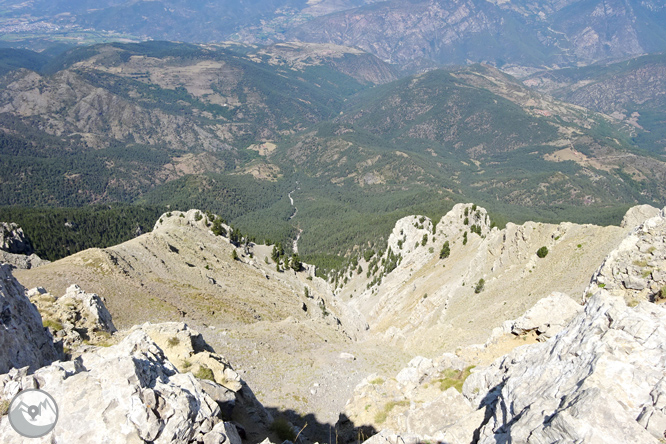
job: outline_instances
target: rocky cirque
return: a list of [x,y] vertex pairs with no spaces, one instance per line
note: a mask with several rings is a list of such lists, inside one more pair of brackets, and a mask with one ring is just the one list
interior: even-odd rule
[[[666,430],[663,400],[665,313],[662,303],[666,213],[646,206],[630,209],[621,227],[531,223],[495,228],[483,208],[461,203],[436,223],[421,215],[398,220],[386,251],[358,264],[364,271],[351,270],[345,285],[335,291],[306,265],[302,271],[280,270],[271,258],[271,247],[251,244],[236,247],[227,236],[215,236],[209,216],[195,210],[164,214],[151,233],[109,249],[87,251],[36,269],[14,271],[25,286],[45,285],[27,293],[42,313],[49,332],[40,327],[38,314],[4,266],[2,343],[26,351],[1,380],[5,400],[22,387],[40,386],[64,397],[63,387],[79,387],[86,383],[119,385],[119,396],[95,391],[105,401],[91,407],[100,417],[133,425],[115,434],[121,442],[236,442],[233,431],[248,444],[275,437],[267,431],[274,418],[285,415],[303,442],[358,442],[369,438],[375,442],[633,442],[658,442]],[[18,337],[6,335],[19,325],[36,346],[23,347]],[[61,431],[67,442],[80,441],[82,435]],[[106,299],[113,322],[102,308]],[[149,323],[174,319],[188,322]],[[333,428],[338,412],[344,413]],[[223,350],[227,359],[212,350]],[[536,254],[544,246],[548,254]]]
[[[354,424],[383,430],[368,441],[374,443],[386,442],[507,443],[514,442],[537,443],[568,442],[601,443],[660,443],[666,436],[666,414],[664,376],[666,372],[666,308],[646,289],[655,288],[662,283],[654,278],[654,271],[663,269],[665,209],[630,231],[618,247],[609,254],[594,275],[583,299],[586,303],[582,307],[565,295],[556,293],[540,301],[522,317],[497,329],[483,346],[473,346],[459,349],[456,354],[445,354],[435,359],[416,357],[392,379],[371,375],[358,386],[346,409],[346,414]],[[531,337],[543,342],[516,347],[487,366],[473,367],[466,359],[480,350],[496,347],[508,334],[529,343]],[[633,261],[645,261],[648,254],[653,271],[628,279]],[[347,441],[354,441],[347,424],[341,423]]]

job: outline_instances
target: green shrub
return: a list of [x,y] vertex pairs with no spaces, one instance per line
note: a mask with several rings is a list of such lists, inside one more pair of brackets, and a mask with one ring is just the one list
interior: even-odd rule
[[539,258],[545,258],[549,252],[546,246],[542,246],[542,247],[538,249],[536,253]]
[[483,291],[485,284],[485,280],[482,278],[481,278],[476,285],[474,291],[477,295],[478,294],[482,291]]
[[1,400],[0,403],[0,416],[4,416],[7,415],[8,411],[9,411],[10,401],[5,400]]
[[203,379],[213,381],[215,381],[214,375],[212,370],[209,368],[205,366],[201,366],[198,371],[194,374],[195,377],[199,379]]
[[460,371],[452,369],[448,369],[443,372],[443,377],[434,381],[439,383],[439,387],[442,392],[453,386],[458,392],[462,393],[462,388],[465,381],[470,374],[474,366],[470,366]]
[[231,256],[232,260],[239,260],[239,258],[237,253],[235,249],[233,250],[232,251],[232,252]]
[[449,241],[445,241],[440,251],[439,258],[442,259],[448,258],[450,255],[450,246]]
[[54,331],[59,331],[63,329],[63,326],[61,322],[48,319],[50,320],[43,320],[43,326],[49,328]]
[[380,411],[376,413],[375,418],[375,423],[380,424],[385,422],[389,414],[393,409],[394,407],[399,406],[407,406],[411,403],[405,399],[401,401],[391,401],[384,405],[384,406]]
[[170,338],[169,338],[167,342],[170,347],[174,347],[180,344],[180,339],[175,336]]

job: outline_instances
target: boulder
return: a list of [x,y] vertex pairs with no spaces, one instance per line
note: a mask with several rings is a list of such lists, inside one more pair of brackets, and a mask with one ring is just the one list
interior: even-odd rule
[[0,222],[0,250],[13,254],[30,255],[34,253],[34,249],[19,226],[15,223]]
[[15,268],[22,269],[30,269],[50,263],[50,261],[44,260],[35,254],[28,255],[8,253],[0,250],[0,263],[5,263],[10,265]]
[[463,394],[483,412],[487,422],[476,425],[480,443],[515,442],[658,443],[666,430],[662,428],[665,409],[666,346],[663,340],[666,335],[666,308],[645,301],[634,308],[627,307],[622,299],[600,289],[587,303],[584,310],[559,335],[544,343],[517,348],[485,369],[473,373],[464,384]]
[[196,376],[202,379],[208,379],[234,392],[238,392],[242,387],[241,378],[233,369],[230,363],[223,357],[215,353],[213,349],[207,345],[199,332],[190,328],[185,323],[169,322],[171,323],[154,324],[148,323],[132,328],[144,331],[157,343],[171,362],[182,372],[191,372]]
[[639,205],[631,208],[627,211],[621,222],[620,226],[623,228],[627,228],[632,229],[642,223],[646,220],[653,217],[658,215],[660,210],[656,208],[649,205]]
[[531,331],[535,331],[543,339],[553,336],[563,329],[568,322],[584,308],[568,296],[562,293],[554,292],[545,298],[541,299],[521,317],[514,321],[511,327],[511,333],[518,335],[526,334]]
[[42,319],[37,309],[25,295],[25,290],[12,275],[10,266],[0,263],[0,374],[7,373],[10,369],[28,367],[31,372],[59,358],[54,346],[52,334],[42,326]]
[[596,292],[599,288],[603,288],[614,295],[623,297],[627,301],[655,300],[663,291],[666,286],[666,258],[666,209],[658,212],[655,216],[643,221],[631,231],[618,247],[608,254],[601,265],[595,272],[583,296],[588,297]]
[[41,287],[29,290],[27,294],[31,301],[36,305],[44,320],[44,324],[52,330],[56,339],[61,340],[64,346],[73,350],[85,343],[91,345],[109,345],[112,335],[116,330],[109,312],[106,307],[102,298],[96,294],[83,291],[78,285],[73,285],[68,288],[63,296],[56,298]]
[[[162,351],[146,332],[134,329],[120,344],[106,348],[102,347],[82,354],[76,361],[55,363],[37,370],[31,377],[36,386],[52,395],[62,413],[53,432],[43,438],[33,440],[37,443],[66,442],[90,442],[121,443],[137,442],[170,443],[193,443],[210,432],[219,421],[219,407],[203,390],[199,382],[189,373],[181,374],[167,359]],[[7,417],[1,417],[0,422],[0,442],[8,444],[25,442],[11,428]],[[18,381],[25,388],[25,375],[6,375],[0,379],[5,396],[14,395],[9,391],[16,390]]]

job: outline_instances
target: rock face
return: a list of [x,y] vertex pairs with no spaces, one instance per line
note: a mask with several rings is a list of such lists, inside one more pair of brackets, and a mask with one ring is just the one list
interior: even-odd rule
[[[266,430],[273,420],[228,362],[208,345],[200,334],[183,323],[146,324],[118,333],[103,301],[98,295],[84,292],[78,285],[71,285],[63,297],[55,298],[42,288],[30,290],[29,295],[44,311],[49,326],[71,351],[74,360],[51,362],[57,359],[52,337],[42,323],[39,312],[26,296],[24,288],[14,280],[7,265],[0,265],[0,304],[2,308],[0,325],[0,403],[8,402],[22,389],[41,388],[53,396],[62,414],[54,431],[36,442],[179,443],[242,444],[236,424],[222,421],[238,416],[243,434],[266,436]],[[21,437],[13,431],[6,416],[0,416],[0,443],[23,443]],[[234,407],[243,406],[237,416]]]
[[[582,294],[595,268],[626,236],[630,228],[608,227],[562,223],[558,225],[530,222],[520,225],[508,223],[504,229],[494,228],[485,210],[472,204],[458,204],[436,224],[425,217],[411,216],[398,221],[388,240],[389,251],[378,259],[359,262],[365,273],[350,275],[350,280],[340,293],[340,297],[365,316],[371,332],[381,334],[388,341],[414,353],[432,357],[460,346],[483,343],[494,328],[501,327],[505,319],[516,319],[541,299],[555,292],[571,295]],[[545,258],[539,258],[535,252],[545,245],[549,252]],[[448,242],[449,257],[441,253]]]
[[633,229],[648,219],[659,215],[660,211],[658,208],[653,207],[649,205],[641,205],[630,208],[627,212],[623,218],[620,225],[622,227]]
[[232,393],[238,392],[242,387],[240,376],[234,371],[229,362],[219,355],[209,346],[205,342],[201,334],[182,323],[170,322],[172,323],[152,324],[148,323],[135,327],[131,330],[144,330],[164,352],[171,363],[182,372],[189,371],[196,375],[202,375],[222,386]]
[[12,276],[8,265],[0,264],[0,374],[6,373],[13,367],[19,368],[28,366],[31,371],[43,366],[57,359],[57,355],[51,334],[43,327],[40,314],[25,295],[25,290]]
[[21,269],[29,269],[33,268],[50,263],[50,261],[44,260],[35,254],[34,253],[28,256],[19,254],[8,253],[4,251],[0,251],[0,263],[6,263],[16,268]]
[[[666,431],[666,359],[666,309],[660,305],[642,301],[636,308],[628,307],[620,297],[612,296],[607,290],[599,290],[562,331],[545,342],[517,347],[487,367],[472,370],[456,356],[446,354],[436,361],[417,357],[393,379],[385,381],[373,374],[357,387],[354,398],[348,403],[347,412],[357,425],[367,424],[385,429],[366,442],[385,443],[435,441],[453,444],[475,442],[490,444],[515,442],[534,443],[569,442],[602,443],[659,443]],[[522,324],[548,304],[543,304],[529,311],[523,320],[512,321],[514,325]],[[462,395],[452,387],[457,379],[462,387]]]
[[509,321],[505,322],[504,327],[505,332],[520,335],[533,331],[538,335],[541,340],[545,340],[560,332],[568,323],[572,318],[582,310],[582,306],[566,295],[562,293],[555,292],[547,297],[540,300],[522,316],[514,321]]
[[[424,358],[416,358],[391,381],[375,377],[358,386],[354,398],[348,405],[349,418],[360,418],[359,424],[385,425],[387,429],[371,439],[371,443],[436,441],[454,444],[471,442],[489,444],[517,442],[532,443],[577,442],[593,443],[662,442],[666,432],[666,344],[666,306],[635,296],[654,282],[652,274],[663,269],[663,262],[653,263],[654,270],[642,277],[643,289],[626,287],[629,264],[659,259],[663,253],[665,215],[663,210],[631,231],[615,250],[611,252],[592,279],[585,305],[581,307],[565,295],[555,293],[540,301],[517,320],[505,322],[484,346],[467,348],[480,350],[495,347],[503,334],[526,335],[537,333],[544,342],[518,346],[488,366],[472,369],[458,358],[470,355],[464,348],[448,359],[449,369]],[[392,399],[388,413],[369,419],[362,416],[359,402],[374,398],[378,405]],[[457,377],[463,395],[449,389]],[[441,384],[436,394],[427,392],[436,384]]]
[[604,288],[614,295],[623,297],[629,302],[633,304],[643,300],[659,301],[666,298],[666,209],[660,211],[657,215],[646,220],[632,231],[621,243],[618,247],[608,255],[594,274],[589,285],[585,291],[586,296],[593,294],[599,288]]
[[666,430],[665,392],[666,350],[663,340],[666,335],[666,311],[663,307],[644,302],[633,309],[626,306],[623,300],[601,290],[588,301],[584,313],[576,317],[562,333],[546,343],[518,348],[486,369],[472,374],[464,384],[464,395],[483,411],[485,419],[476,430],[481,443],[516,442],[657,443]]
[[[219,434],[219,427],[214,432],[220,410],[215,401],[206,394],[197,379],[190,373],[180,374],[146,332],[136,329],[116,346],[101,348],[83,354],[74,362],[58,362],[40,369],[29,377],[20,371],[2,377],[5,398],[10,398],[21,389],[39,387],[52,395],[63,412],[54,431],[37,442],[101,442],[116,443],[139,442],[170,443],[192,443],[204,440],[208,433]],[[10,427],[7,417],[0,418],[0,440],[5,443],[24,442]]]
[[116,330],[111,317],[102,299],[97,294],[84,292],[78,285],[71,285],[62,297],[56,298],[40,287],[29,290],[27,294],[30,299],[37,307],[43,319],[43,323],[51,329],[55,338],[62,341],[64,346],[72,349],[81,345],[84,341],[88,344],[105,344]]
[[30,244],[22,230],[16,223],[10,223],[0,222],[0,249],[9,253],[18,254],[31,255],[34,251],[31,244]]
[[0,263],[6,263],[11,265],[16,268],[25,269],[34,268],[41,265],[49,263],[49,261],[43,260],[34,254],[34,249],[21,229],[17,224],[13,223],[0,222]]

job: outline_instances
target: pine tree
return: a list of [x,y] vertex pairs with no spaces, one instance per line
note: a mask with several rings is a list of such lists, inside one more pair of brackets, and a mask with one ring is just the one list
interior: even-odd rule
[[450,246],[449,241],[445,241],[440,251],[439,258],[442,259],[448,258],[450,255]]

